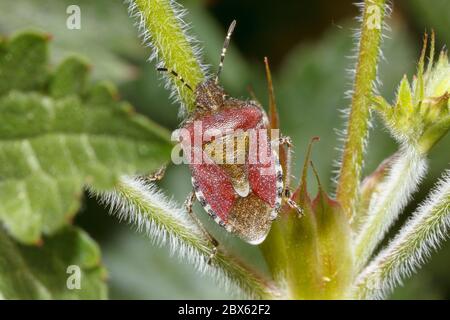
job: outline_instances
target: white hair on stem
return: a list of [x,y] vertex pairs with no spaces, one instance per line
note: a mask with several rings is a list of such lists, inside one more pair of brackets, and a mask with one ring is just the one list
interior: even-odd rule
[[379,244],[384,238],[387,233],[409,201],[412,195],[417,189],[419,184],[427,171],[427,160],[425,155],[419,153],[415,148],[407,146],[403,146],[398,153],[398,155],[391,165],[387,175],[381,185],[377,188],[378,192],[373,195],[369,206],[368,213],[363,222],[355,240],[355,253],[357,268],[358,271],[365,265]]
[[[124,0],[128,7],[130,17],[136,20],[136,25],[143,44],[147,47],[151,48],[151,54],[148,61],[156,61],[157,67],[167,68],[176,72],[194,89],[199,82],[203,81],[204,75],[207,74],[207,67],[201,63],[202,51],[198,41],[193,36],[189,35],[190,25],[185,22],[184,18],[187,12],[180,4],[173,0],[165,0],[161,1],[151,0],[146,1],[134,0]],[[181,104],[179,116],[183,116],[189,110],[189,106],[193,101],[193,94],[187,87],[171,74],[167,73],[160,74],[165,80],[165,88],[170,90],[170,99]],[[149,27],[148,17],[153,13],[155,19],[158,18],[164,20],[155,22],[153,29]],[[155,13],[156,9],[161,10],[166,4],[167,10],[165,17],[160,17]],[[171,28],[175,35],[166,30]]]
[[445,240],[449,237],[450,227],[450,170],[447,170],[437,184],[426,200],[419,206],[405,225],[385,249],[381,251],[378,255],[363,271],[358,277],[354,288],[353,297],[361,299],[384,299],[392,292],[395,287],[402,284],[402,278],[409,277],[429,259],[432,252],[438,249]]
[[119,184],[113,192],[98,192],[90,190],[102,203],[110,208],[110,213],[115,215],[120,219],[135,225],[138,231],[144,231],[157,245],[169,245],[171,254],[175,254],[182,260],[194,265],[199,272],[208,275],[219,282],[226,290],[235,295],[248,298],[264,298],[276,293],[275,289],[267,282],[232,257],[219,250],[217,254],[213,259],[211,265],[206,262],[211,252],[211,246],[198,227],[191,219],[185,210],[176,205],[173,201],[168,200],[153,184],[146,183],[144,179],[127,177],[122,177]]
[[[347,107],[339,109],[345,124],[343,129],[335,129],[338,143],[337,151],[339,155],[338,158],[333,161],[333,168],[332,172],[334,173],[331,178],[332,185],[337,187],[343,162],[344,148],[348,134],[348,123],[351,112],[351,108]],[[354,88],[356,73],[356,69],[358,62],[358,58],[360,51],[361,34],[362,32],[361,28],[353,30],[354,45],[352,50],[352,54],[347,57],[350,59],[354,66],[346,70],[349,83],[350,89],[346,91],[344,95],[347,100],[351,101],[354,94]],[[379,53],[379,59],[384,59],[383,51],[381,50],[385,37],[384,33],[391,30],[385,20],[391,16],[392,12],[392,7],[389,1],[384,6],[384,19],[382,23],[382,31],[378,55]],[[354,4],[359,9],[360,13],[356,18],[356,20],[362,26],[365,7],[364,1],[360,2]],[[382,84],[378,76],[378,63],[376,63],[377,69],[376,73],[377,75],[373,83],[373,92],[377,93],[379,88]],[[361,138],[363,141],[363,149],[366,150],[369,136],[369,132],[367,132],[366,136]],[[368,129],[372,129],[371,115],[368,116]],[[360,167],[364,167],[364,160],[360,165]],[[335,190],[331,196],[336,196]]]

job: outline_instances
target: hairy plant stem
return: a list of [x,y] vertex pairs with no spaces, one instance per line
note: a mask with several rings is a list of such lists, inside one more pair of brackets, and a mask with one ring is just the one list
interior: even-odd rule
[[370,97],[372,93],[377,74],[377,66],[380,54],[380,46],[382,35],[382,24],[386,9],[385,6],[386,0],[365,0],[362,19],[361,34],[359,41],[359,50],[353,89],[353,93],[345,143],[342,159],[342,165],[339,174],[339,178],[336,193],[337,199],[340,203],[346,215],[351,219],[353,215],[358,196],[358,190],[361,178],[361,173],[365,143],[368,134],[370,111]]
[[427,162],[426,155],[418,152],[414,147],[405,146],[398,152],[397,157],[393,162],[385,179],[380,186],[378,194],[373,195],[369,208],[367,217],[356,237],[354,251],[357,270],[360,270],[367,262],[389,229],[397,219],[399,215],[410,199],[413,192],[415,192],[419,183],[425,174],[427,169]]
[[363,299],[383,299],[392,291],[394,287],[401,283],[402,278],[409,276],[429,258],[431,252],[439,247],[442,242],[447,238],[450,228],[450,171],[447,171],[435,189],[424,203],[420,206],[394,239],[374,260],[361,274],[357,280],[353,295],[354,298]]
[[190,218],[186,211],[167,199],[152,185],[148,185],[142,179],[128,178],[123,178],[115,191],[96,194],[104,204],[110,207],[112,213],[116,213],[118,217],[136,225],[139,230],[144,229],[153,240],[161,244],[165,243],[169,245],[172,252],[176,252],[178,257],[195,265],[200,272],[210,276],[233,293],[238,292],[242,296],[248,298],[272,298],[279,293],[272,284],[241,263],[234,257],[219,249],[209,265],[207,261],[211,253],[212,246],[195,223]]
[[[195,98],[194,93],[187,85],[193,89],[204,80],[204,74],[197,57],[197,50],[193,45],[192,38],[187,36],[186,32],[187,26],[182,20],[184,12],[175,1],[168,0],[128,0],[130,14],[138,18],[139,30],[143,39],[144,43],[152,47],[153,51],[152,58],[156,58],[160,62],[160,66],[169,69],[169,73],[166,75],[178,93],[181,101],[186,107],[188,112],[195,110]],[[183,78],[184,82],[170,73],[170,71],[175,71],[179,76]]]

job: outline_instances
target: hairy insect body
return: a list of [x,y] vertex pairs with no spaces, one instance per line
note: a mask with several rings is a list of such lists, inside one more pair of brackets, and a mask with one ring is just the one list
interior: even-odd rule
[[[191,154],[191,159],[195,158],[195,152],[201,152],[203,161],[199,163],[191,163],[192,181],[196,197],[205,210],[214,220],[228,231],[235,233],[244,240],[253,244],[261,243],[265,238],[270,228],[271,222],[276,216],[281,202],[283,186],[281,169],[276,151],[272,147],[269,137],[267,123],[267,118],[261,107],[255,101],[243,101],[227,97],[222,89],[210,80],[198,87],[196,91],[197,103],[203,104],[182,127],[190,133],[190,141],[182,143],[183,151]],[[201,146],[195,145],[195,136],[203,136]],[[214,136],[207,133],[214,132]],[[200,122],[201,126],[195,125]]]

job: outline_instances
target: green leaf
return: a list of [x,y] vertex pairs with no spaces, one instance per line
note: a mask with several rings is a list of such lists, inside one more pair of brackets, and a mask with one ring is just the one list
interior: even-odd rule
[[49,90],[51,95],[56,98],[64,97],[64,96],[72,94],[83,94],[85,89],[88,75],[89,67],[90,69],[88,62],[79,57],[72,57],[66,59],[58,68],[50,82],[50,86]]
[[[25,246],[15,243],[6,233],[4,229],[0,227],[0,297],[8,299],[107,299],[107,290],[105,282],[106,272],[100,263],[100,252],[98,246],[87,234],[76,228],[69,227],[62,230],[50,238],[46,238],[43,245],[38,247]],[[74,284],[68,278],[76,274],[70,270],[69,266],[79,267],[81,273],[79,290],[67,285]]]
[[[144,59],[145,53],[136,35],[136,31],[124,5],[123,1],[99,0],[94,1],[88,0],[61,0],[57,1],[51,0],[23,0],[19,1],[0,1],[0,12],[3,13],[0,22],[0,33],[7,34],[24,28],[38,30],[44,30],[50,33],[52,38],[51,44],[52,54],[50,58],[52,64],[57,64],[69,54],[77,53],[85,55],[93,63],[93,78],[98,79],[108,79],[119,82],[136,77],[136,70],[130,61]],[[70,29],[66,27],[66,22],[74,12],[66,13],[67,8],[71,5],[77,5],[80,9],[81,29]]]
[[406,75],[405,74],[400,84],[397,97],[397,105],[400,109],[401,108],[406,110],[401,110],[403,114],[404,113],[409,114],[413,112],[413,107],[414,109],[413,103],[413,99],[410,85]]
[[47,48],[48,36],[40,33],[27,32],[15,36],[9,41],[4,40],[0,42],[0,96],[13,89],[20,89],[27,90],[40,89],[46,79],[47,57]]
[[[103,190],[113,188],[121,175],[148,173],[155,170],[169,160],[171,145],[167,132],[146,118],[135,113],[129,104],[117,101],[115,90],[110,84],[101,83],[86,89],[88,64],[79,58],[71,57],[62,63],[51,77],[48,86],[51,96],[37,92],[24,92],[13,90],[0,97],[0,207],[0,219],[14,237],[25,243],[38,243],[42,233],[51,234],[68,222],[79,208],[83,185]],[[8,74],[11,70],[0,65],[0,73],[8,79],[23,73],[19,64],[12,76]],[[23,62],[23,66],[30,66],[29,70],[33,69],[33,56],[31,52]],[[15,38],[15,42],[22,42],[29,38],[31,34],[27,33]]]
[[156,169],[168,160],[171,146],[161,130],[149,121],[129,111],[124,104],[108,105],[94,105],[85,103],[76,96],[57,100],[35,93],[28,94],[12,92],[0,100],[0,116],[4,123],[0,130],[0,160],[3,165],[0,169],[0,217],[14,235],[23,241],[30,243],[38,240],[41,231],[51,233],[65,223],[78,209],[83,185],[87,184],[102,189],[112,188],[120,175],[149,172]]

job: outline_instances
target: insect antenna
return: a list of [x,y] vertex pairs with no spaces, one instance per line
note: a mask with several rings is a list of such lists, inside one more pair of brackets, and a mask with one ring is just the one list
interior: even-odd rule
[[223,68],[223,64],[226,53],[230,42],[231,36],[233,32],[236,25],[236,20],[233,20],[229,27],[226,38],[225,38],[221,54],[220,58],[220,62],[215,80],[216,85],[218,83],[220,74]]
[[157,67],[157,71],[163,72],[167,72],[173,75],[174,76],[183,83],[184,87],[185,86],[192,91],[193,91],[192,87],[187,83],[185,81],[183,78],[183,77],[173,70],[170,70],[166,68],[162,67],[158,68]]

